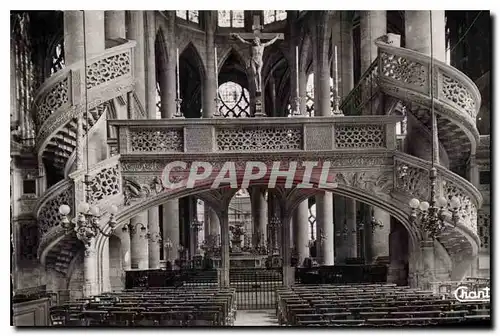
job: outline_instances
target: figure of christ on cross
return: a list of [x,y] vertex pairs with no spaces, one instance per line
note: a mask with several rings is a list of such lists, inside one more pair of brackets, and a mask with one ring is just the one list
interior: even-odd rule
[[239,35],[235,33],[231,33],[231,36],[236,38],[243,43],[251,46],[251,58],[250,62],[254,77],[255,84],[257,93],[261,93],[261,88],[262,80],[261,75],[263,64],[263,56],[264,48],[271,45],[277,41],[281,36],[281,34],[277,34],[274,38],[269,41],[265,43],[261,43],[259,36],[255,35],[252,41],[250,42],[244,39]]

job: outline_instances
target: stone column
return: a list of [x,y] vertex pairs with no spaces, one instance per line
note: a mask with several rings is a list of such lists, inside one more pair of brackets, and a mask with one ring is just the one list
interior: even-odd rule
[[285,218],[285,212],[281,210],[280,219],[282,224],[281,227],[281,252],[283,264],[283,285],[290,288],[294,283],[294,275],[293,271],[295,269],[291,267],[291,260],[290,237],[291,225],[290,221],[290,217]]
[[361,11],[360,16],[360,27],[361,43],[360,47],[361,51],[361,66],[360,71],[362,75],[366,71],[377,56],[377,48],[374,41],[387,33],[387,22],[386,11]]
[[[148,213],[147,211],[143,211],[131,219],[130,223],[131,243],[131,262],[132,268],[144,270],[149,268],[149,255],[148,240],[146,239],[147,227]],[[142,227],[146,228],[146,230],[141,230]]]
[[346,252],[345,251],[347,243],[344,239],[344,227],[346,224],[345,212],[346,198],[342,196],[338,195],[333,195],[333,207],[334,211],[333,215],[334,219],[334,230],[336,242],[334,238],[335,252],[335,263],[343,263],[345,259]]
[[84,297],[88,297],[97,294],[97,265],[96,258],[97,256],[95,248],[95,244],[96,243],[92,242],[90,247],[86,247],[84,253],[84,257],[83,261],[84,267],[83,273],[84,279],[84,289],[83,293]]
[[110,273],[110,266],[109,243],[109,239],[105,239],[103,244],[102,253],[99,258],[100,262],[96,260],[96,264],[98,268],[97,272],[98,276],[98,286],[97,293],[108,292],[111,290]]
[[340,78],[339,88],[340,96],[342,99],[346,97],[354,87],[354,74],[353,61],[354,63],[353,48],[352,23],[350,16],[345,11],[340,11],[340,31],[339,62],[338,67]]
[[477,188],[479,188],[480,183],[479,174],[479,168],[477,164],[476,157],[476,155],[471,155],[469,159],[468,167],[469,171],[469,181]]
[[206,57],[206,71],[203,86],[203,118],[211,118],[216,110],[217,106],[215,101],[217,89],[216,84],[216,76],[218,76],[218,70],[215,66],[215,34],[217,15],[217,11],[205,11],[205,35]]
[[[315,87],[314,90],[314,96],[315,116],[321,116],[325,117],[331,115],[330,98],[330,69],[328,59],[328,47],[329,39],[327,23],[322,14],[318,14],[318,22],[315,26],[313,44],[313,62]],[[316,196],[316,215],[317,223],[318,255],[323,265],[334,265],[334,239],[333,210],[333,195],[329,192],[323,192]],[[321,241],[320,232],[323,234],[324,240]]]
[[155,11],[145,11],[145,27],[146,25],[145,35],[145,107],[149,119],[156,119],[157,112],[156,99],[156,76],[155,53],[156,26],[155,17]]
[[265,190],[257,187],[252,187],[254,188],[250,188],[251,204],[251,209],[253,222],[252,241],[253,246],[256,246],[266,244],[267,234],[267,219],[268,221],[267,204],[265,198]]
[[148,235],[149,233],[148,241],[148,245],[149,269],[160,269],[160,246],[162,246],[161,237],[159,227],[159,208],[156,206],[148,209]]
[[334,265],[334,240],[335,236],[333,218],[333,194],[330,192],[324,192],[324,193],[316,196],[316,214],[317,230],[318,252],[322,265]]
[[136,41],[136,45],[134,49],[134,66],[135,90],[136,94],[141,105],[145,108],[146,101],[145,82],[145,48],[144,15],[144,11],[128,11],[126,19],[127,25],[127,38]]
[[421,253],[420,268],[418,274],[417,283],[418,287],[424,290],[430,290],[432,287],[432,283],[435,279],[434,271],[435,273],[435,262],[434,241],[431,240],[421,241]]
[[175,16],[175,11],[164,11],[167,18],[167,24],[162,41],[166,45],[162,45],[162,63],[160,64],[159,81],[161,96],[161,114],[162,118],[171,118],[175,115],[176,109],[176,65]]
[[68,10],[63,12],[64,19],[64,55],[65,63],[69,65],[74,63],[83,58],[84,48],[83,23],[83,15],[82,11],[72,11]]
[[357,237],[357,232],[356,209],[356,201],[350,198],[346,198],[346,205],[345,210],[346,214],[347,236],[347,240],[345,241],[346,245],[346,258],[357,258],[357,244],[358,246]]
[[[170,200],[163,204],[163,244],[165,260],[168,261],[168,260],[173,261],[179,258],[179,254],[178,250],[180,246],[179,208],[179,203],[178,199],[173,199],[175,200]],[[169,242],[171,243],[171,247],[166,246],[164,245]]]
[[121,10],[114,11],[105,11],[105,33],[106,39],[121,39],[119,38],[126,39],[125,15],[125,11]]
[[385,257],[389,256],[389,239],[391,218],[390,214],[383,210],[377,207],[373,207],[373,219],[382,223],[384,227],[377,227],[373,229],[372,238],[372,245],[371,243],[372,252],[371,254],[374,261],[379,257]]
[[405,11],[405,34],[406,48],[410,49],[429,55],[431,54],[431,17],[432,19],[432,51],[434,58],[443,62],[447,61],[446,60],[445,20],[445,11],[441,10],[435,10],[431,11]]
[[388,269],[387,282],[402,285],[403,283],[402,275],[404,274],[404,259],[406,256],[401,245],[405,243],[405,241],[402,236],[405,232],[400,229],[402,226],[394,224],[394,218],[391,222],[391,232],[389,236],[389,259],[390,263]]
[[303,264],[304,259],[310,257],[309,250],[309,221],[308,219],[309,215],[308,200],[303,200],[298,206],[294,213],[293,222],[293,229],[294,245],[297,251],[298,255],[298,264],[299,266]]
[[130,270],[131,268],[131,239],[129,230],[123,231],[121,228],[117,233],[121,241],[121,250],[122,266],[125,271]]
[[219,270],[219,286],[225,288],[229,287],[230,282],[229,279],[230,262],[229,245],[229,227],[228,208],[222,210],[220,214],[221,234],[221,267]]

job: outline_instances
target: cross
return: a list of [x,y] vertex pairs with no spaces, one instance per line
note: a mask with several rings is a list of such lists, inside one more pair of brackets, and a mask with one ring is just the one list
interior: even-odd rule
[[253,33],[239,33],[240,36],[245,39],[253,39],[256,37],[267,40],[271,39],[278,35],[278,40],[283,40],[284,38],[284,34],[282,33],[277,34],[275,33],[262,33],[263,26],[261,24],[261,16],[259,15],[255,15],[253,16],[253,20],[252,29]]

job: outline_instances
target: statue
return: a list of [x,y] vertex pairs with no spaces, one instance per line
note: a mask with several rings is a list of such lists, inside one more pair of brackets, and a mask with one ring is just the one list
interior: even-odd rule
[[256,92],[261,93],[261,75],[263,64],[263,53],[265,48],[271,45],[276,42],[280,36],[279,34],[269,41],[265,43],[261,43],[260,38],[256,35],[251,42],[245,40],[239,35],[235,33],[231,33],[231,36],[238,39],[241,42],[248,45],[251,45],[251,59],[250,61],[254,77],[255,84],[256,88]]

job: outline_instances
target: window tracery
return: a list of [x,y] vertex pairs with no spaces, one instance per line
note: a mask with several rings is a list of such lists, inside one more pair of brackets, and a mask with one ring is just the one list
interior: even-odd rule
[[198,25],[199,21],[199,11],[197,10],[176,10],[176,16],[189,22],[197,23]]
[[64,68],[65,65],[64,60],[64,47],[63,42],[59,42],[56,46],[53,51],[52,57],[51,68],[51,75],[60,70]]
[[286,10],[264,10],[264,23],[265,25],[276,21],[281,21],[286,19],[287,18],[287,14]]
[[244,26],[244,11],[242,10],[221,10],[223,11],[218,11],[218,26],[223,27],[243,28]]
[[243,118],[250,117],[249,91],[245,88],[238,84],[234,82],[227,82],[219,85],[219,93],[220,101],[219,112],[223,117],[228,118]]

